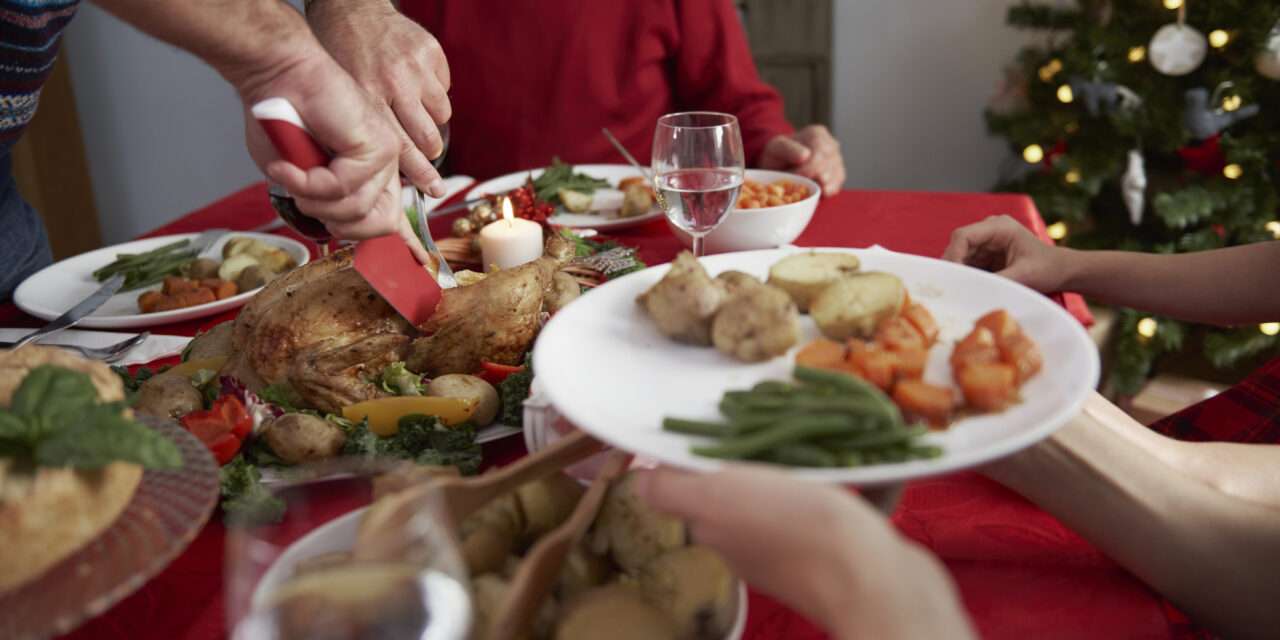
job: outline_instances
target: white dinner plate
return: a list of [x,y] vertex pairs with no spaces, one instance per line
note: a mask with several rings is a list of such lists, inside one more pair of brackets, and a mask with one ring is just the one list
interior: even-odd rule
[[[593,214],[578,214],[565,212],[563,208],[557,207],[556,213],[548,219],[551,224],[570,228],[595,229],[602,231],[614,230],[638,225],[657,219],[661,219],[664,215],[661,209],[655,205],[651,210],[643,215],[625,218],[618,217],[616,211]],[[466,195],[466,200],[486,195],[502,194],[523,186],[531,176],[534,180],[541,175],[545,168],[515,172],[486,181],[472,188]],[[583,164],[574,166],[574,171],[596,178],[607,180],[611,185],[616,187],[620,180],[642,175],[629,165],[611,164]]]
[[[100,285],[91,275],[94,271],[113,262],[119,253],[142,253],[179,240],[196,238],[199,234],[187,233],[139,240],[107,247],[62,260],[32,275],[22,282],[14,293],[14,303],[28,314],[47,320],[55,319],[98,289]],[[243,306],[260,288],[244,292],[223,300],[181,309],[145,314],[138,309],[137,297],[149,289],[160,289],[160,284],[148,288],[119,293],[78,323],[78,327],[119,329],[155,326],[200,318]],[[250,237],[282,249],[289,253],[300,266],[309,261],[310,255],[306,246],[294,240],[276,235],[236,231],[231,231],[215,245],[220,246],[234,237]]]
[[[802,341],[785,356],[754,364],[742,363],[714,349],[679,344],[660,334],[634,299],[661,278],[670,266],[661,265],[605,283],[555,315],[542,331],[534,349],[534,365],[541,387],[557,410],[578,427],[615,446],[679,467],[704,470],[719,469],[725,462],[692,454],[689,447],[708,442],[704,438],[662,431],[663,417],[720,420],[717,406],[724,391],[747,388],[764,379],[790,380],[796,350],[819,335],[810,318],[802,317]],[[952,384],[948,361],[953,343],[964,336],[982,314],[997,309],[1007,309],[1044,353],[1044,369],[1021,388],[1022,402],[1002,412],[962,418],[945,431],[927,434],[925,441],[943,447],[945,453],[934,459],[839,469],[789,469],[796,475],[827,482],[864,485],[891,483],[964,469],[1011,454],[1046,437],[1075,414],[1098,381],[1099,360],[1096,348],[1079,322],[1048,298],[1024,286],[983,271],[935,259],[875,249],[831,248],[815,250],[852,253],[861,259],[864,270],[888,271],[903,279],[912,298],[928,307],[940,325],[942,339],[931,351],[925,379],[936,384]],[[715,255],[701,260],[712,275],[734,268],[763,278],[778,259],[807,249],[792,248]]]

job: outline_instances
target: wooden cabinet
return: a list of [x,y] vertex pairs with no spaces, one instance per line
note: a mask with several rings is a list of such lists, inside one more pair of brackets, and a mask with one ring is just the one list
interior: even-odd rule
[[797,127],[815,123],[830,125],[831,111],[831,80],[833,6],[831,0],[736,0],[757,66],[762,77],[781,92],[785,101],[787,118]]

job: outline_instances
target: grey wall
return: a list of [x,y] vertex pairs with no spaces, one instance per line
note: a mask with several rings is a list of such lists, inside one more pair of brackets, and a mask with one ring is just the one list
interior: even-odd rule
[[[848,186],[885,189],[985,190],[993,183],[1000,162],[1007,155],[1001,142],[986,137],[980,112],[1002,77],[1002,71],[1026,37],[1003,25],[1004,11],[1014,0],[835,0],[834,128],[843,145],[849,172]],[[86,3],[68,32],[67,47],[104,239],[111,243],[140,234],[260,178],[243,148],[239,103],[229,86],[199,60],[144,36]]]

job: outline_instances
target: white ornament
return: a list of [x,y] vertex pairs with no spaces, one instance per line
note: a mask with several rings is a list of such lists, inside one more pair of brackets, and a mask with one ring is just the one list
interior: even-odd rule
[[1262,49],[1255,57],[1255,68],[1260,75],[1273,80],[1280,80],[1280,21],[1271,30]]
[[1147,184],[1147,179],[1145,171],[1144,159],[1140,150],[1135,149],[1128,152],[1128,164],[1121,183],[1123,200],[1129,212],[1131,223],[1135,226],[1141,225],[1145,201],[1145,191]]
[[1209,45],[1205,36],[1195,29],[1184,24],[1173,23],[1161,27],[1154,36],[1148,48],[1148,56],[1153,67],[1165,75],[1180,76],[1190,73],[1200,66],[1206,57]]

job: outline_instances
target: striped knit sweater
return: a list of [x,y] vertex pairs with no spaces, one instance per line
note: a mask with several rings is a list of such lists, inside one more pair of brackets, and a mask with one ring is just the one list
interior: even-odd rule
[[57,55],[63,30],[74,16],[79,0],[0,0],[0,155],[6,155],[36,111],[42,86],[50,74]]

